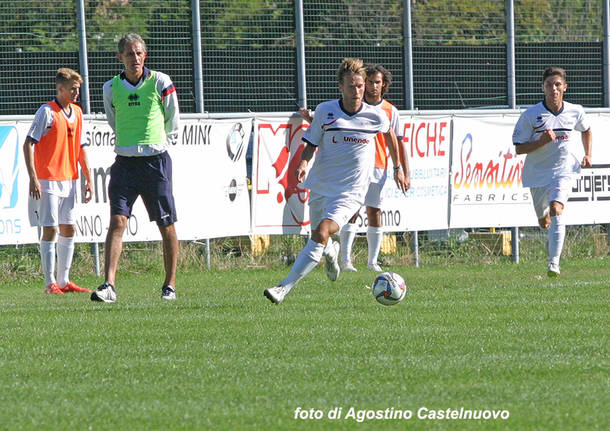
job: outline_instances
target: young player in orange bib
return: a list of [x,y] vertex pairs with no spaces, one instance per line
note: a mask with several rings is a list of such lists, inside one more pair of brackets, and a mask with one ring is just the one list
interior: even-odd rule
[[[82,127],[82,112],[80,107],[75,104],[79,96],[82,77],[76,72],[68,68],[60,68],[56,75],[56,96],[54,100],[42,105],[36,113],[23,147],[27,170],[30,178],[29,193],[32,199],[33,219],[30,223],[42,226],[42,236],[40,244],[40,252],[46,287],[45,292],[49,294],[63,294],[69,292],[92,292],[78,286],[68,278],[72,262],[74,247],[75,223],[74,212],[79,163],[85,177],[83,202],[89,202],[92,195],[92,188],[86,151],[81,143]],[[54,275],[57,258],[57,277]],[[58,228],[59,234],[56,240]]]

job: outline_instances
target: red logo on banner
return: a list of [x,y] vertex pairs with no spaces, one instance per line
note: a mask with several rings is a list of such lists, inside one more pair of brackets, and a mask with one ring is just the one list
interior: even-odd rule
[[521,185],[523,168],[524,162],[509,151],[505,153],[500,152],[497,158],[480,161],[471,160],[473,149],[473,140],[472,136],[469,132],[464,138],[461,144],[459,167],[458,165],[453,180],[455,189],[462,187],[469,188],[470,186],[482,188],[485,187],[491,188],[512,187],[514,183],[517,186]]
[[[276,199],[278,204],[285,204],[294,222],[302,226],[308,225],[310,221],[304,222],[303,204],[308,201],[309,194],[309,190],[304,188],[297,180],[295,172],[301,157],[302,152],[305,147],[300,138],[296,138],[297,132],[308,127],[305,125],[299,125],[292,131],[293,125],[289,124],[283,124],[278,126],[275,130],[271,124],[260,124],[259,129],[269,129],[275,137],[280,129],[287,129],[287,140],[286,145],[282,147],[272,164],[277,182],[282,188],[284,192],[277,192]],[[258,189],[257,194],[266,194],[270,190],[262,190]],[[258,145],[264,145],[263,142]]]

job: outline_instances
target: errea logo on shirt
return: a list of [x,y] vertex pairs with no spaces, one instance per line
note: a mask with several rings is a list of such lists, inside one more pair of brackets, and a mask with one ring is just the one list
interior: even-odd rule
[[133,93],[128,96],[129,101],[128,106],[140,106],[140,102],[138,101],[139,97],[137,93]]

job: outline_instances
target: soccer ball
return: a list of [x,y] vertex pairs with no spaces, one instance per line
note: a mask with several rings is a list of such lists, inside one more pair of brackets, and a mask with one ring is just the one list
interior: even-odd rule
[[406,284],[403,278],[398,274],[390,272],[385,272],[378,275],[373,284],[372,289],[372,293],[376,300],[380,303],[387,306],[396,304],[400,302],[404,299],[406,292]]

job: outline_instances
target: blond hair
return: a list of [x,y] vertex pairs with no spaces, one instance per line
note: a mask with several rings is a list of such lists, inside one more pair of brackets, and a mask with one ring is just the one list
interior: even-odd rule
[[69,68],[58,68],[55,81],[57,85],[65,85],[73,81],[82,84],[83,80],[79,73]]
[[342,84],[346,75],[353,73],[354,74],[362,76],[363,79],[366,79],[366,74],[363,61],[357,58],[345,58],[340,65],[338,69],[337,74],[339,84]]

